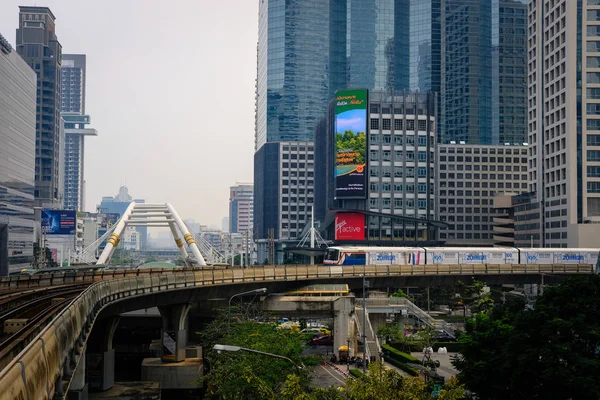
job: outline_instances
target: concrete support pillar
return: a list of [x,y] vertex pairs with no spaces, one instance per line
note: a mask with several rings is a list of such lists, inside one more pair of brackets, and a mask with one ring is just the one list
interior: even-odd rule
[[113,338],[119,321],[119,315],[98,321],[94,327],[88,341],[88,347],[86,361],[86,370],[89,387],[94,390],[104,391],[113,387],[114,383],[115,351],[112,347]]
[[68,400],[88,400],[88,386],[85,379],[86,375],[86,356],[84,351],[81,356],[81,358],[73,374],[70,387],[67,396]]
[[349,336],[351,332],[349,328],[350,324],[350,316],[354,311],[354,297],[340,297],[333,302],[334,320],[334,341],[333,345],[335,354],[339,357],[339,352],[338,350],[340,346],[346,346]]
[[158,307],[163,321],[161,334],[162,362],[181,362],[185,360],[187,335],[187,325],[188,315],[190,308],[190,304],[180,304],[160,307]]

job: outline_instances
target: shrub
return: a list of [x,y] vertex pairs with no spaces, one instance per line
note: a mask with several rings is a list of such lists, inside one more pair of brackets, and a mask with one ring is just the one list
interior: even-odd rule
[[411,355],[398,350],[395,348],[387,344],[383,344],[382,347],[388,356],[392,357],[401,362],[416,363],[420,362],[419,361],[419,360]]
[[418,371],[414,368],[401,362],[396,359],[392,358],[387,358],[385,361],[391,364],[407,373],[412,376],[417,376],[419,375],[419,371]]
[[358,369],[351,369],[350,372],[350,374],[356,378],[361,378],[363,375],[362,371]]

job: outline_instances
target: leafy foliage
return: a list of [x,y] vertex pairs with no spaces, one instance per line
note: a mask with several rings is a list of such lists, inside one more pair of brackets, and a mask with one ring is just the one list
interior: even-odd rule
[[[207,388],[206,398],[239,399],[273,399],[290,374],[299,374],[295,366],[303,364],[303,359],[300,355],[303,349],[300,335],[292,330],[277,330],[274,324],[257,322],[264,318],[251,308],[234,310],[229,325],[227,313],[223,312],[218,318],[206,327],[200,335],[200,339],[206,351],[211,371],[204,378]],[[284,360],[241,351],[216,353],[212,349],[216,343],[237,346],[284,356],[293,360],[294,364]],[[308,384],[307,371],[301,369],[299,379],[304,387]]]
[[492,312],[479,314],[466,325],[466,333],[460,339],[463,348],[462,355],[454,364],[460,370],[459,379],[483,399],[600,399],[599,377],[600,373],[600,276],[595,276],[574,277],[554,287],[548,288],[538,300],[533,310],[518,310],[513,307],[496,307]]
[[[276,330],[274,324],[257,322],[265,319],[264,315],[258,314],[252,307],[235,309],[229,325],[226,312],[221,312],[215,321],[207,326],[200,335],[210,366],[210,371],[203,379],[207,389],[205,397],[209,399],[326,400],[366,400],[409,399],[414,400],[431,399],[432,388],[416,377],[404,377],[394,370],[386,368],[382,362],[370,362],[367,374],[358,373],[356,378],[347,378],[345,387],[315,388],[309,387],[308,372],[306,368],[297,369],[293,364],[284,360],[241,351],[216,353],[212,350],[215,344],[228,344],[285,356],[293,360],[295,365],[315,365],[315,361],[301,356],[302,348],[301,335],[291,330]],[[445,400],[455,400],[464,398],[464,388],[455,382],[450,386],[444,386],[438,398]]]
[[470,308],[473,313],[485,312],[491,310],[494,304],[489,292],[484,292],[485,283],[472,278],[471,284],[466,284],[462,282],[458,282],[457,291],[459,302]]
[[391,293],[391,297],[404,298],[408,298],[410,301],[410,298],[403,290],[399,288],[397,291],[392,294]]

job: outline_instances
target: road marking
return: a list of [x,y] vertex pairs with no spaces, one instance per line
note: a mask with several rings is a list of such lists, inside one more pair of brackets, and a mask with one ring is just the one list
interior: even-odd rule
[[321,365],[319,366],[322,368],[335,379],[340,382],[340,383],[345,384],[345,382],[332,374],[329,370]]

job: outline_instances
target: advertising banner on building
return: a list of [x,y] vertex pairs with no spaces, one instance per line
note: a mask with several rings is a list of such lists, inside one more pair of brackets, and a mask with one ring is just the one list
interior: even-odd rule
[[63,210],[43,209],[41,215],[41,225],[47,235],[74,235],[76,228],[76,211],[68,210]]
[[358,213],[337,213],[335,220],[335,240],[365,240],[365,215]]
[[364,199],[367,195],[367,120],[368,90],[347,90],[337,92],[335,102],[335,142],[334,146],[335,180],[335,199]]

